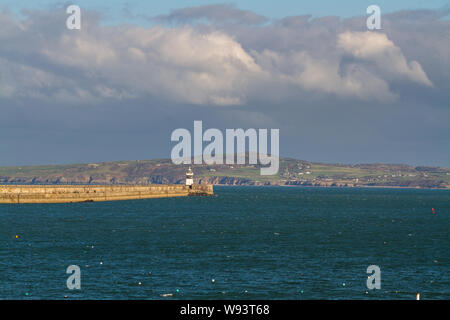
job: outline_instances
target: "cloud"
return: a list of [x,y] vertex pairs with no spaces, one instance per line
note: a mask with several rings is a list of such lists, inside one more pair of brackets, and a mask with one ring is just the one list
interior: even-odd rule
[[[12,58],[2,58],[3,72],[1,94],[5,97],[19,97],[27,95],[31,98],[37,98],[41,95],[46,95],[50,99],[69,99],[68,95],[72,94],[72,100],[77,98],[79,102],[95,103],[103,99],[124,99],[142,97],[155,97],[177,102],[196,104],[227,105],[244,104],[246,86],[252,77],[257,77],[261,71],[241,45],[227,35],[219,31],[204,33],[189,27],[171,29],[157,26],[149,28],[133,27],[101,27],[94,21],[88,21],[80,32],[66,31],[59,33],[42,33],[38,35],[43,40],[39,43],[23,44],[29,56],[39,57],[40,63],[33,65],[33,61],[23,61],[20,65]],[[35,23],[16,22],[17,28],[14,40],[5,34],[2,40],[6,45],[31,32],[28,26],[34,27]]]
[[319,58],[311,56],[307,51],[294,52],[285,54],[266,50],[262,54],[254,53],[257,57],[257,62],[261,64],[265,70],[270,70],[272,81],[288,85],[292,85],[305,92],[312,92],[326,94],[347,98],[355,98],[363,100],[375,99],[381,101],[391,101],[395,99],[395,95],[391,93],[387,82],[371,73],[361,65],[355,64],[346,67],[345,73],[340,70],[340,57],[336,56],[325,58]]
[[[60,103],[99,104],[112,100],[146,99],[206,106],[240,106],[260,101],[285,102],[322,94],[324,99],[339,97],[346,100],[392,102],[402,96],[412,83],[424,88],[432,88],[433,84],[419,60],[407,58],[400,45],[388,35],[392,24],[400,23],[389,16],[384,20],[388,33],[351,30],[362,20],[331,17],[313,19],[309,16],[287,17],[267,25],[257,25],[265,20],[251,12],[240,10],[230,5],[221,4],[173,10],[170,15],[157,18],[161,21],[190,21],[206,18],[211,21],[211,25],[184,25],[170,28],[159,25],[146,28],[132,25],[102,26],[95,12],[84,12],[82,30],[74,31],[64,28],[66,15],[59,11],[27,11],[25,19],[15,19],[5,12],[0,15],[0,22],[7,27],[0,31],[0,40],[3,45],[0,49],[1,81],[0,98],[9,99],[31,98]],[[449,63],[445,50],[450,46],[427,37],[427,41],[436,41],[435,51],[445,65]],[[439,21],[439,14],[416,13],[430,24],[449,25]],[[412,31],[405,30],[402,34],[392,34],[401,41]],[[219,24],[231,19],[244,25]],[[398,13],[394,16],[406,20],[406,14]]]
[[432,84],[423,70],[420,64],[416,61],[412,61],[408,63],[400,48],[396,46],[384,33],[368,32],[346,32],[338,35],[338,47],[343,49],[345,52],[350,54],[354,57],[361,60],[375,63],[378,69],[383,72],[391,75],[395,77],[404,77],[410,80],[426,86],[432,86]]
[[450,77],[450,23],[435,12],[406,11],[383,15],[381,31],[366,32],[365,16],[352,18],[299,16],[267,21],[250,18],[230,6],[217,6],[214,15],[199,12],[208,9],[195,7],[185,24],[177,24],[174,16],[166,21],[174,22],[173,26],[104,25],[95,12],[83,10],[82,31],[67,30],[65,26],[66,13],[64,9],[25,11],[19,19],[7,12],[0,13],[0,133],[1,164],[15,164],[28,162],[45,163],[164,157],[170,156],[169,133],[175,128],[189,128],[195,120],[202,119],[207,127],[226,128],[280,128],[281,154],[305,159],[329,162],[363,162],[384,161],[449,164]]
[[256,25],[263,24],[269,20],[265,17],[257,14],[251,11],[237,9],[234,5],[228,4],[215,4],[211,5],[198,6],[172,10],[170,14],[166,15],[160,15],[151,19],[161,23],[182,23],[180,24],[199,22],[206,22],[216,24],[239,24]]

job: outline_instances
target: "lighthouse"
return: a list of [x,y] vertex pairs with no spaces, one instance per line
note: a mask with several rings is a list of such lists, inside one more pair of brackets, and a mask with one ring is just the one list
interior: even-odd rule
[[191,187],[194,183],[193,177],[193,173],[190,167],[189,167],[188,171],[186,173],[186,186],[190,186]]

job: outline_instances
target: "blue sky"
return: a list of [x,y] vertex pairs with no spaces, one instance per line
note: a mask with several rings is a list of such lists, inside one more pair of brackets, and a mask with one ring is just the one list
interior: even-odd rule
[[439,9],[450,4],[448,0],[353,0],[319,0],[311,1],[289,0],[278,1],[274,0],[251,0],[229,1],[191,0],[187,1],[179,0],[152,1],[146,0],[81,0],[73,1],[37,0],[2,0],[2,6],[7,7],[16,12],[24,8],[48,9],[65,4],[76,4],[83,8],[90,9],[101,12],[102,22],[108,24],[127,22],[146,24],[147,22],[137,19],[131,19],[124,14],[125,8],[134,14],[144,14],[148,16],[167,14],[173,9],[196,6],[209,5],[215,3],[235,4],[237,8],[244,10],[250,10],[258,14],[271,18],[282,18],[288,16],[310,14],[316,17],[333,15],[347,17],[365,15],[365,10],[369,5],[376,4],[382,9],[382,13],[389,13],[401,10],[418,9]]

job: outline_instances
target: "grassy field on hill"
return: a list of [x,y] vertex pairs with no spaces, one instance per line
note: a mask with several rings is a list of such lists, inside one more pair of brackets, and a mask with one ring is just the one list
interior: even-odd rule
[[[196,183],[206,183],[232,185],[302,185],[325,186],[381,186],[435,188],[450,188],[450,168],[384,164],[365,164],[355,165],[315,163],[306,161],[286,158],[280,158],[280,170],[277,175],[269,176],[260,175],[260,165],[193,165]],[[0,183],[7,184],[114,184],[183,183],[188,165],[174,165],[167,159],[121,161],[84,164],[9,167],[0,167]]]

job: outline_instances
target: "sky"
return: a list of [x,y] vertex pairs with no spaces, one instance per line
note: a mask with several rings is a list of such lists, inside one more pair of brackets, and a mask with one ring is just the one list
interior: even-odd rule
[[[131,19],[126,13],[132,13],[136,15],[144,13],[150,16],[167,14],[172,10],[187,7],[203,6],[218,3],[236,4],[241,10],[248,10],[270,18],[282,18],[286,16],[309,14],[315,17],[334,15],[344,17],[360,16],[365,13],[366,8],[370,5],[375,4],[381,7],[386,14],[401,10],[424,9],[439,9],[449,4],[448,0],[354,0],[326,0],[310,1],[288,0],[277,1],[271,0],[248,0],[216,2],[209,0],[167,0],[163,1],[149,0],[84,0],[70,1],[44,0],[2,0],[2,5],[18,12],[24,8],[45,9],[52,8],[58,5],[75,4],[81,7],[101,12],[105,19],[103,22],[109,24],[113,23],[130,22],[136,23],[136,19]],[[138,23],[143,24],[146,20],[138,19]]]
[[[226,2],[200,1],[144,1],[94,0],[73,2],[82,8],[82,30],[67,30],[66,25],[68,2],[48,1],[3,0],[0,6],[0,165],[21,165],[74,163],[161,158],[169,158],[174,143],[170,141],[171,132],[179,127],[193,130],[193,120],[202,120],[204,128],[273,128],[280,129],[280,156],[329,163],[405,163],[415,165],[450,166],[450,1],[324,1],[252,1]],[[366,26],[366,7],[376,3],[381,9],[381,30],[369,31]]]

